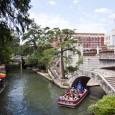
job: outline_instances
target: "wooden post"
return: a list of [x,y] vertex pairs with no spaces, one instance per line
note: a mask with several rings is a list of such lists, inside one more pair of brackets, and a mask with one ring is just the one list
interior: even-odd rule
[[80,45],[81,57],[83,57],[83,45]]
[[20,56],[21,60],[20,58],[20,68],[22,71],[22,56]]

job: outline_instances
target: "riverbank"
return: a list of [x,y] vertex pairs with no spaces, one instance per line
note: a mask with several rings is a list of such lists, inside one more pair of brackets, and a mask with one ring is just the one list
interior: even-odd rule
[[[46,72],[40,72],[34,69],[32,69],[32,70],[43,77],[52,82],[56,85],[61,88],[65,88],[66,89],[70,87],[70,86],[67,81],[67,79],[62,79],[56,78],[58,79],[52,79],[48,73]],[[92,79],[91,78],[87,84],[87,86],[98,86],[98,83]]]
[[62,88],[67,88],[65,89],[69,88],[69,86],[65,86],[62,84],[66,83],[66,81],[61,79],[52,79],[49,75],[48,73],[38,72],[36,73],[38,74],[50,81],[55,84],[59,87]]

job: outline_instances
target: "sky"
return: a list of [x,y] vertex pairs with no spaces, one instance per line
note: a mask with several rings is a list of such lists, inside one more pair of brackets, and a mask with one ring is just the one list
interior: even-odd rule
[[76,32],[87,33],[106,33],[104,34],[111,32],[111,30],[115,29],[115,0],[31,0],[31,3],[32,7],[29,11],[30,15],[30,18],[34,19],[36,23],[42,27],[46,27],[47,26],[51,28],[55,28],[59,27],[61,29],[66,29],[64,28],[72,29],[76,29]]

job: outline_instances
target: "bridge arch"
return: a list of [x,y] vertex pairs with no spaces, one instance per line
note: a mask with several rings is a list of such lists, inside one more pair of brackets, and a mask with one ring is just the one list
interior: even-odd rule
[[81,81],[83,87],[86,87],[86,85],[91,78],[86,76],[80,76],[76,78],[71,85],[71,87],[73,87],[78,84],[79,81]]
[[115,90],[106,80],[99,72],[91,71],[82,70],[78,70],[69,80],[68,83],[69,81],[70,86],[74,86],[76,84],[80,81],[81,81],[84,87],[85,87],[87,83],[91,78],[99,84],[103,89],[106,93],[106,94],[111,95],[115,94]]

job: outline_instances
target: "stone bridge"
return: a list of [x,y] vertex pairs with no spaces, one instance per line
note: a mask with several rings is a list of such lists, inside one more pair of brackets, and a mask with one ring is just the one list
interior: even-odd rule
[[98,69],[94,69],[89,71],[85,70],[79,70],[76,72],[74,74],[69,80],[68,83],[71,85],[69,86],[73,86],[77,84],[78,84],[79,80],[80,81],[83,83],[83,87],[85,87],[90,79],[92,79],[96,81],[103,89],[106,93],[106,94],[110,95],[114,95],[115,93],[115,71],[110,70]]
[[[58,68],[57,66],[52,68],[51,67],[50,74],[51,72],[55,83],[64,84],[62,83],[67,82],[70,86],[74,86],[74,85],[78,84],[79,81],[82,81],[84,87],[85,87],[90,79],[93,80],[99,84],[97,85],[100,85],[106,93],[106,94],[110,95],[114,95],[115,94],[115,54],[109,55],[111,54],[100,54],[102,55],[90,56],[83,56],[83,64],[81,64],[78,71],[77,71],[72,75],[71,75],[68,77],[69,79],[62,80],[60,76],[60,65]],[[76,58],[75,57],[73,61],[74,63],[76,62]],[[62,85],[59,86],[62,87]],[[59,60],[58,63],[60,62]],[[112,70],[113,68],[114,70]]]

